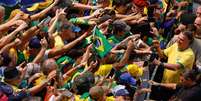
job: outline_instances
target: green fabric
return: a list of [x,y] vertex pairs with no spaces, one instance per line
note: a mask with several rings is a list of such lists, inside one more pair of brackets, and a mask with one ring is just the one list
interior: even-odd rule
[[89,96],[89,92],[86,92],[80,96],[80,99],[87,99]]
[[90,44],[92,43],[92,39],[91,41],[92,35],[91,35],[89,36],[82,41],[81,48],[85,47]]
[[109,53],[112,48],[112,47],[106,38],[102,33],[96,26],[93,32],[93,38],[92,36],[94,50],[96,51],[97,55],[101,57],[102,58]]
[[119,37],[115,36],[116,35],[112,35],[107,39],[110,43],[111,44],[118,44],[119,43],[126,38],[126,37],[131,35],[131,33],[129,32],[125,32],[123,36]]
[[57,59],[56,62],[60,69],[63,70],[63,69],[65,66],[65,65],[69,64],[73,64],[75,62],[71,57],[64,55],[66,56],[63,56]]
[[120,42],[119,39],[117,39],[114,35],[110,37],[109,36],[108,41],[111,43],[116,44]]
[[154,40],[150,37],[149,38],[148,36],[147,41],[146,43],[149,45],[152,45],[153,41]]
[[80,24],[89,25],[88,20],[81,19],[77,18],[72,18],[68,21],[74,24]]
[[18,56],[17,60],[17,64],[21,64],[22,62],[26,61],[25,57],[23,52],[19,51],[17,51],[17,56]]
[[56,28],[56,30],[60,32],[62,27],[62,22],[60,21],[58,21],[55,26]]
[[39,23],[39,21],[32,21],[31,24],[31,26],[37,26]]

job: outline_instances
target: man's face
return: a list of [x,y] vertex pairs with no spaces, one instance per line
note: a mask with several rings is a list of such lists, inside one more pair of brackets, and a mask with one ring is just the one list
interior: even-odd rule
[[175,29],[175,34],[179,34],[181,32],[186,29],[186,26],[182,24],[178,24],[180,25]]
[[201,7],[198,7],[196,11],[196,15],[197,17],[201,17]]
[[199,17],[197,17],[194,22],[194,27],[195,25],[196,29],[201,29],[201,18]]
[[188,38],[186,37],[188,36],[186,36],[181,32],[178,37],[177,41],[178,45],[178,48],[182,50],[186,49],[189,45],[190,42]]
[[183,86],[185,87],[189,87],[191,83],[191,80],[187,78],[185,78],[182,74],[180,77],[180,81]]

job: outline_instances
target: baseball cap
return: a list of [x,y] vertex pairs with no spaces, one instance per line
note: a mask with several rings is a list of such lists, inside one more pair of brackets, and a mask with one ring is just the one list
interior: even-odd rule
[[4,71],[4,79],[7,80],[15,80],[19,78],[20,74],[20,72],[16,69],[18,68],[8,67],[10,68],[6,68]]
[[112,27],[116,30],[120,31],[129,32],[131,28],[129,25],[128,25],[123,21],[119,20],[115,20],[112,25],[114,26]]
[[141,7],[143,7],[148,6],[148,2],[145,0],[133,0],[133,2],[136,6]]
[[127,69],[128,73],[135,77],[142,76],[143,74],[143,69],[137,65],[135,64],[131,64],[127,66]]
[[32,37],[29,41],[29,47],[31,48],[35,48],[36,49],[41,48],[40,39],[39,39],[36,37]]
[[129,93],[127,89],[126,90],[124,85],[118,85],[112,89],[112,92],[114,96],[124,96],[129,95]]
[[120,75],[119,82],[123,84],[128,84],[133,86],[136,85],[136,79],[133,78],[131,74],[127,73],[124,73]]

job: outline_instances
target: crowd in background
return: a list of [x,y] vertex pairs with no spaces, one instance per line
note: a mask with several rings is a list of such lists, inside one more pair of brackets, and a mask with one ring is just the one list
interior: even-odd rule
[[173,101],[201,101],[201,93],[201,6],[194,10],[192,0],[0,0],[0,95],[0,101],[142,101],[146,100]]

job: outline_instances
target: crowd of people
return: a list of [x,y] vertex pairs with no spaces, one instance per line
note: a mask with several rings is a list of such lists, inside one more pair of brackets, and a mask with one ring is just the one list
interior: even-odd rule
[[201,6],[194,10],[192,0],[26,0],[1,0],[0,3],[0,94],[0,101],[142,101],[146,100],[173,101],[201,101],[201,10]]

